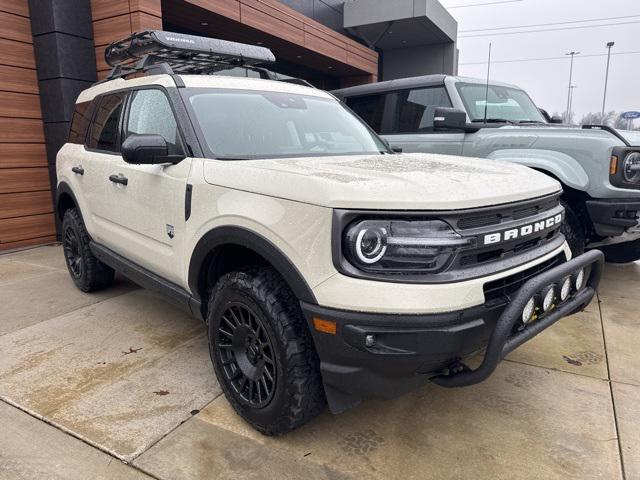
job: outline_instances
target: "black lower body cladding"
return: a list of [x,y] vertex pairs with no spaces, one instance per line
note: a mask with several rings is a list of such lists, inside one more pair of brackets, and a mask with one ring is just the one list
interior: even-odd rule
[[640,198],[632,199],[605,199],[589,200],[586,202],[587,210],[591,219],[596,234],[603,237],[618,236],[623,234],[627,229],[635,227],[640,227]]
[[[601,252],[593,250],[572,260],[553,267],[526,281],[517,292],[502,299],[464,310],[440,314],[418,315],[403,315],[351,312],[302,303],[302,307],[312,332],[319,357],[325,390],[330,408],[335,413],[351,408],[367,397],[395,398],[431,381],[444,387],[457,387],[479,383],[491,375],[501,360],[510,352],[562,318],[584,309],[593,298],[601,277],[604,260]],[[575,274],[584,269],[587,279],[581,288],[572,287],[570,296],[563,301],[558,300],[550,310],[541,313],[535,322],[523,325],[522,315],[526,305],[532,297],[538,296],[552,285],[558,286],[568,277],[575,279]],[[336,323],[335,335],[314,329],[314,318]],[[481,365],[473,371],[461,361],[484,350],[484,358]]]

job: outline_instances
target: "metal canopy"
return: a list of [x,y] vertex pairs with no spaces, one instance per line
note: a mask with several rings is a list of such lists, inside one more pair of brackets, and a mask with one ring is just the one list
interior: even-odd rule
[[383,50],[401,48],[413,46],[449,43],[455,43],[457,36],[457,22],[437,0],[353,0],[344,3],[344,27],[363,40],[371,47],[375,47]]

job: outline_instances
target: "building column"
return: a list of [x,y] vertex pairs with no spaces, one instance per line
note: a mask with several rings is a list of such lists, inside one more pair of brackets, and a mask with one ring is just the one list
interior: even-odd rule
[[31,25],[45,137],[47,158],[52,190],[52,197],[55,201],[56,178],[55,165],[57,152],[66,142],[76,99],[79,93],[96,81],[96,70],[90,0],[29,0]]

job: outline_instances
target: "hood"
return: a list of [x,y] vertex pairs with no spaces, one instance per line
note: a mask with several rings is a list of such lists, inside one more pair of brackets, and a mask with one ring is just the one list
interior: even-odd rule
[[210,160],[204,161],[204,175],[207,183],[332,208],[427,210],[446,210],[481,207],[514,202],[554,193],[560,190],[559,183],[547,176],[525,167],[500,161],[430,154],[400,154],[396,155],[372,155],[232,161]]
[[618,133],[624,137],[631,146],[640,146],[640,131],[618,130],[617,131]]

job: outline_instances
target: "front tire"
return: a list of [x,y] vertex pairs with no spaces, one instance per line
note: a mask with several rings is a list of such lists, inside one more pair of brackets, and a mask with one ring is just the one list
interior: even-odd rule
[[84,292],[91,292],[106,288],[112,284],[114,279],[114,270],[97,259],[90,250],[90,238],[79,212],[73,207],[65,212],[62,224],[62,241],[66,264],[71,277],[77,288]]
[[574,258],[584,253],[586,242],[586,237],[585,230],[580,219],[574,210],[565,201],[561,201],[561,205],[565,208],[565,220],[561,228],[561,232],[563,233],[572,252]]
[[596,247],[604,253],[606,262],[618,264],[631,263],[640,260],[640,239],[619,244]]
[[298,428],[319,414],[324,408],[326,402],[319,369],[319,361],[297,300],[278,273],[272,269],[256,267],[224,275],[218,282],[211,295],[208,312],[208,331],[210,354],[215,371],[225,396],[239,415],[260,432],[266,435],[279,435]]

